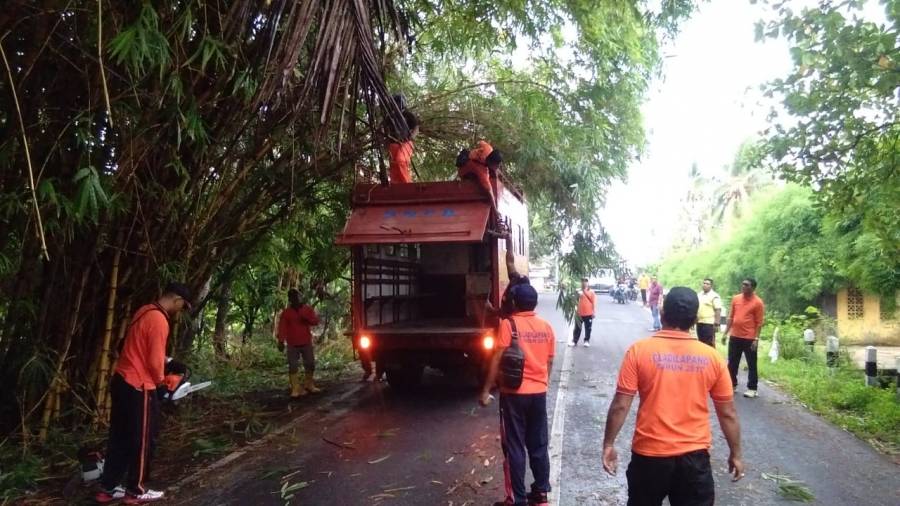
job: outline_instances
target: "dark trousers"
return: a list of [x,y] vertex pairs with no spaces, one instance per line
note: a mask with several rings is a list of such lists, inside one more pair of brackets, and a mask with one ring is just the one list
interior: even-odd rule
[[645,306],[647,303],[647,298],[646,294],[647,290],[646,289],[642,289],[640,290],[642,301],[642,302]]
[[593,316],[580,316],[581,325],[576,325],[573,332],[573,341],[576,345],[580,339],[581,333],[581,329],[583,326],[585,336],[584,341],[589,343],[591,336]]
[[548,448],[548,427],[546,401],[546,393],[539,394],[500,394],[501,440],[504,457],[505,488],[507,496],[517,506],[527,504],[525,481],[526,467],[526,453],[535,480],[530,489],[535,493],[548,493],[550,489],[549,477],[550,463]]
[[125,486],[130,492],[145,493],[144,482],[148,479],[151,459],[154,452],[159,423],[159,402],[155,390],[138,390],[127,383],[121,375],[115,374],[110,383],[111,409],[108,446],[101,483],[108,490],[122,484],[122,479],[128,477]]
[[737,377],[741,360],[741,356],[745,355],[748,366],[748,379],[747,388],[751,390],[756,390],[758,383],[757,358],[757,350],[750,348],[755,340],[734,337],[730,335],[728,349],[728,366],[733,386],[737,388],[738,382]]
[[715,348],[715,324],[696,323],[696,329],[698,340],[714,348]]
[[633,453],[626,473],[628,485],[628,506],[656,506],[662,504],[663,498],[668,497],[671,506],[705,506],[714,504],[715,490],[708,451],[700,450],[678,456],[668,457],[648,457]]

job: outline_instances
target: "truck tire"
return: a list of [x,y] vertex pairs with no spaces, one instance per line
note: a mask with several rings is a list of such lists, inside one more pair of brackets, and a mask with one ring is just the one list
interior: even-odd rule
[[416,365],[408,365],[400,367],[393,367],[386,370],[386,374],[387,380],[391,388],[401,391],[409,391],[414,389],[420,385],[424,370],[424,366]]

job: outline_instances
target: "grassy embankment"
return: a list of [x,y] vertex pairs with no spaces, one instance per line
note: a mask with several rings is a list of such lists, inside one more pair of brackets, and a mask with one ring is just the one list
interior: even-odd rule
[[[764,330],[759,355],[759,370],[761,379],[775,384],[810,410],[868,442],[877,449],[895,458],[900,457],[900,404],[892,382],[890,388],[877,388],[865,386],[864,373],[851,364],[845,349],[840,352],[838,366],[833,369],[827,367],[823,344],[818,343],[812,353],[807,350],[799,335],[785,336],[779,339],[780,355],[778,360],[772,363],[768,355],[772,345],[771,333]],[[726,347],[719,344],[719,350],[726,356]]]

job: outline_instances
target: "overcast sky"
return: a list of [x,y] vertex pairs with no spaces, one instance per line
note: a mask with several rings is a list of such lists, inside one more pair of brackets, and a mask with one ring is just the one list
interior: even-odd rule
[[629,167],[627,183],[617,183],[611,188],[601,217],[619,252],[632,265],[639,266],[658,260],[671,246],[680,200],[688,188],[690,167],[695,161],[704,173],[713,174],[729,163],[742,141],[752,137],[764,127],[769,106],[761,102],[760,84],[789,73],[790,63],[787,44],[782,40],[759,43],[754,41],[754,23],[766,14],[763,7],[750,5],[747,0],[715,0],[703,6],[684,26],[679,36],[663,50],[664,60],[663,77],[652,85],[648,101],[643,108],[648,145],[643,159]]

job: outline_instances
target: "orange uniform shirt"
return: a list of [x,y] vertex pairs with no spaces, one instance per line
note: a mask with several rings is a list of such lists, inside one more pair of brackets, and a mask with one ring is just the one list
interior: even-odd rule
[[298,308],[294,308],[289,306],[283,310],[279,318],[277,335],[279,342],[285,342],[291,346],[303,346],[312,343],[312,336],[310,327],[318,324],[319,320],[317,315],[312,307],[304,304]]
[[412,181],[410,170],[414,146],[412,141],[407,141],[402,143],[390,143],[388,147],[390,162],[389,169],[390,183],[394,184],[399,183],[411,183]]
[[[501,389],[502,393],[513,394],[531,394],[546,393],[549,381],[549,362],[555,353],[555,336],[552,326],[545,320],[535,315],[534,311],[516,312],[511,318],[515,318],[518,334],[518,346],[522,349],[525,359],[523,381],[518,390]],[[498,350],[503,350],[511,345],[512,338],[510,320],[501,320],[498,339]]]
[[733,399],[733,390],[726,364],[714,349],[695,339],[688,332],[663,330],[650,337],[634,343],[627,351],[618,377],[617,392],[628,396],[640,395],[640,402],[632,446],[634,452],[643,456],[656,457],[674,456],[709,448],[712,440],[707,399],[711,397],[716,402],[727,402]]
[[163,309],[156,304],[149,304],[141,307],[134,315],[124,341],[123,351],[117,362],[115,372],[121,375],[128,384],[138,389],[153,390],[164,381],[164,371],[166,356],[165,352],[169,328],[168,316]]
[[590,316],[594,316],[595,312],[595,301],[596,297],[594,292],[589,287],[587,290],[583,290],[578,301],[578,315],[581,317]]
[[458,168],[458,175],[460,179],[464,179],[470,175],[474,176],[481,187],[495,200],[491,183],[489,170],[486,162],[487,158],[493,151],[492,145],[483,140],[478,142],[477,146],[469,154],[469,159],[463,166]]
[[732,324],[730,330],[730,335],[739,338],[754,340],[759,336],[756,335],[757,329],[764,323],[764,302],[754,293],[749,299],[742,294],[738,294],[733,297],[731,305],[731,314]]

